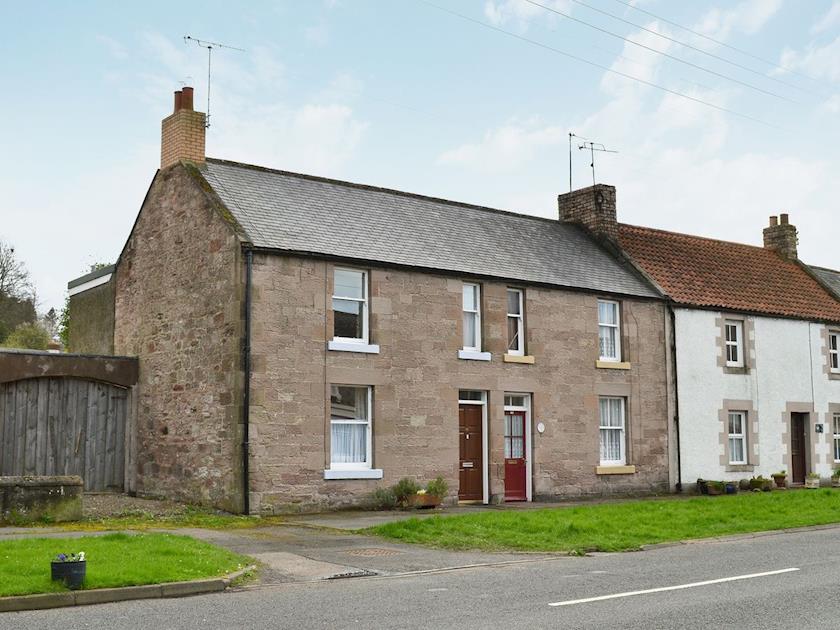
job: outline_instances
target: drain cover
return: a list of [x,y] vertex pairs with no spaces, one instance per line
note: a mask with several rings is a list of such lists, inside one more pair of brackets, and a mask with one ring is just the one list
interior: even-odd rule
[[333,575],[327,578],[328,580],[362,577],[374,576],[379,575],[375,572],[371,571],[362,569],[360,570],[343,573]]
[[376,557],[391,556],[400,554],[401,552],[397,550],[382,548],[359,548],[350,550],[343,552],[347,555],[361,557]]

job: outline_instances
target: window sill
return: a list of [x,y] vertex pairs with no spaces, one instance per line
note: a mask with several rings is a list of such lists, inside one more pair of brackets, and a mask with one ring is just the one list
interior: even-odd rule
[[634,465],[609,465],[605,466],[597,466],[595,470],[597,475],[606,475],[635,474],[636,470]]
[[755,465],[745,464],[727,464],[725,468],[725,472],[753,472],[755,468]]
[[602,360],[597,360],[595,364],[596,368],[601,369],[631,370],[631,364],[628,362],[608,361]]
[[324,480],[340,480],[363,479],[379,479],[383,478],[383,470],[381,469],[338,470],[325,469],[324,472]]
[[535,360],[534,356],[528,355],[521,355],[503,354],[503,361],[507,363],[534,364]]
[[728,374],[737,374],[744,375],[749,373],[749,367],[743,366],[726,365],[724,368],[724,372]]
[[381,351],[379,345],[375,344],[369,344],[330,340],[327,345],[329,351],[355,352],[373,354],[377,354]]
[[489,362],[491,359],[491,353],[487,352],[483,352],[471,350],[466,350],[462,349],[458,351],[458,358],[466,360],[487,361]]

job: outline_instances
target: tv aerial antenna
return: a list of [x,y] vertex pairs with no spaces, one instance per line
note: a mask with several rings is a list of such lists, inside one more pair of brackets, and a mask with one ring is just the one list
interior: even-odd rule
[[602,144],[588,139],[569,131],[569,185],[570,193],[572,190],[572,140],[574,137],[583,142],[576,147],[580,150],[589,150],[591,161],[590,166],[592,171],[593,187],[596,183],[595,172],[595,152],[612,153],[617,155],[618,151],[608,149]]
[[185,45],[191,42],[201,47],[207,49],[208,53],[207,82],[207,99],[205,128],[210,128],[210,92],[211,70],[212,51],[216,48],[226,49],[241,52],[246,52],[244,49],[215,42],[199,39],[186,35],[183,37]]

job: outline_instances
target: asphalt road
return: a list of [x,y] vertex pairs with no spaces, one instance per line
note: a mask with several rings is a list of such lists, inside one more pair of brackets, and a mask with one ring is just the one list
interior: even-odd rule
[[[141,601],[64,609],[0,614],[0,629],[60,630],[90,628],[115,630],[141,628],[150,630],[208,628],[608,628],[646,629],[675,628],[796,628],[840,629],[840,528],[695,544],[630,553],[544,559],[497,566],[381,578],[362,578],[256,587],[218,594],[181,599]],[[592,601],[576,601],[617,595],[624,596]]]

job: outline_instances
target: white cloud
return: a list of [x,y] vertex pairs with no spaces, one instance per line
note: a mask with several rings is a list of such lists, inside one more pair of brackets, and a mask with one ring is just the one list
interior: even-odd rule
[[327,25],[322,23],[314,26],[306,27],[304,30],[304,37],[308,43],[318,46],[324,46],[329,43],[330,35],[329,29]]
[[726,40],[734,33],[741,33],[749,35],[757,33],[781,8],[783,0],[746,0],[729,9],[713,8],[705,14],[693,29],[720,40]]
[[[484,14],[490,23],[499,26],[511,23],[520,31],[525,31],[531,22],[537,19],[543,19],[553,21],[557,19],[558,15],[541,7],[522,0],[486,0],[484,7]],[[569,13],[571,8],[571,0],[538,0],[540,4],[558,11]]]
[[830,113],[840,113],[840,94],[835,94],[821,104],[821,109]]
[[835,0],[835,1],[828,11],[813,25],[811,32],[815,34],[822,33],[835,26],[840,25],[840,0]]
[[438,163],[444,165],[457,165],[481,172],[501,173],[515,171],[534,159],[541,149],[567,142],[567,130],[554,126],[540,126],[536,120],[523,122],[513,121],[498,128],[489,130],[480,142],[464,144],[445,152],[439,156]]
[[128,58],[128,53],[126,47],[116,40],[108,36],[100,34],[96,36],[96,40],[102,44],[107,49],[109,53],[114,59],[121,60]]
[[817,46],[812,43],[804,51],[797,51],[787,48],[783,51],[779,63],[785,70],[777,70],[775,74],[781,74],[788,70],[799,70],[814,78],[836,82],[840,80],[840,34],[834,40],[823,46]]

